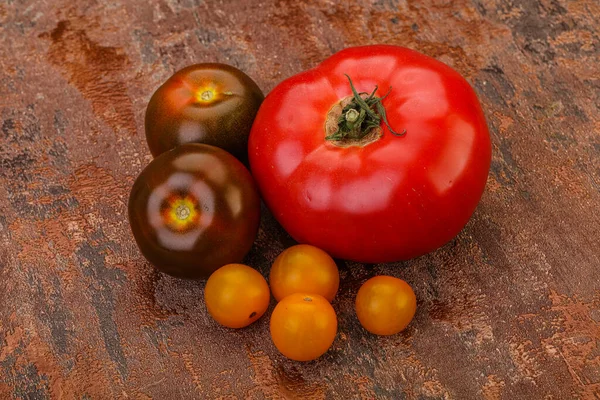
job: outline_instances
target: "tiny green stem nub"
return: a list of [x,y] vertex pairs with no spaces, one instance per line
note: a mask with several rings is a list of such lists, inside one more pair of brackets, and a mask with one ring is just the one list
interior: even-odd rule
[[346,121],[352,123],[356,122],[360,115],[360,112],[355,109],[350,109],[346,112],[345,117]]

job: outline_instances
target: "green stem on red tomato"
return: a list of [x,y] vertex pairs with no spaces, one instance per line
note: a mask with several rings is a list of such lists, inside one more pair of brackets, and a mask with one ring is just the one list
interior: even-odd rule
[[[375,86],[373,92],[369,94],[365,92],[358,93],[350,77],[345,74],[349,81],[353,96],[352,100],[344,107],[340,116],[337,121],[338,127],[337,131],[327,136],[325,139],[335,141],[347,139],[361,139],[368,135],[371,130],[380,126],[382,120],[393,135],[398,136],[405,136],[406,130],[399,133],[393,130],[388,122],[385,109],[381,101],[390,93],[391,89],[382,97],[376,97],[375,93],[379,87]],[[369,95],[363,99],[362,95]]]

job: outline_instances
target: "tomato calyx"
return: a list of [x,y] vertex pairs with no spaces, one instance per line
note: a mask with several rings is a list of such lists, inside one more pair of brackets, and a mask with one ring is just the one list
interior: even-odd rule
[[[328,120],[326,124],[326,131],[327,135],[325,139],[343,147],[344,144],[354,144],[363,146],[376,140],[381,136],[380,126],[382,120],[393,135],[400,137],[406,135],[406,129],[399,133],[392,129],[388,122],[385,108],[381,102],[391,93],[392,88],[382,97],[374,96],[378,88],[377,85],[371,93],[363,92],[359,93],[356,89],[349,75],[345,74],[348,79],[353,95],[341,100],[338,104],[334,105],[328,115]],[[337,117],[334,121],[329,121]]]

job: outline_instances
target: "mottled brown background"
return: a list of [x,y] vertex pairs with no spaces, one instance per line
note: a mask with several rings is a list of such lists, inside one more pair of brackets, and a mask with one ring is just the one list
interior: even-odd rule
[[[34,399],[146,398],[163,399],[219,398],[562,399],[600,399],[600,46],[599,42],[600,4],[597,0],[489,0],[213,1],[191,0],[1,0],[0,17],[0,398]],[[329,354],[306,365],[285,360],[270,342],[267,316],[246,330],[232,331],[217,326],[205,312],[202,283],[177,280],[154,272],[141,256],[132,239],[126,217],[126,204],[132,180],[151,159],[143,134],[144,107],[154,89],[178,68],[200,61],[227,62],[247,71],[267,93],[282,79],[310,67],[345,46],[384,42],[411,47],[448,63],[466,76],[479,94],[490,125],[494,155],[486,192],[470,223],[454,241],[434,253],[412,261],[382,266],[340,262],[342,286],[334,306],[339,314],[339,334]],[[384,273],[401,277],[414,286],[419,302],[418,314],[405,333],[383,339],[363,332],[351,307],[356,290],[367,277]],[[265,211],[256,245],[246,261],[266,274],[273,259],[291,240]]]

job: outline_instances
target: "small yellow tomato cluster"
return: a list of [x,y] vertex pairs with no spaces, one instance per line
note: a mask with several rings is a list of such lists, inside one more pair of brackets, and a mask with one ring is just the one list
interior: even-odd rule
[[[339,274],[335,261],[325,252],[313,246],[301,244],[288,248],[277,257],[272,266],[269,277],[270,289],[278,303],[274,309],[270,321],[270,332],[274,345],[284,356],[297,361],[311,361],[326,353],[333,343],[337,334],[337,316],[331,304],[339,288]],[[261,317],[267,310],[270,300],[269,286],[263,276],[251,267],[240,264],[229,264],[214,272],[206,282],[205,299],[208,312],[218,323],[231,328],[241,328],[249,325]],[[369,332],[380,335],[392,335],[401,331],[411,322],[416,310],[416,297],[410,286],[403,280],[388,276],[376,276],[365,282],[358,292],[355,305],[357,316],[362,326]]]
[[297,361],[307,361],[316,359],[325,353],[333,344],[337,331],[337,316],[330,302],[334,299],[339,287],[339,271],[333,259],[325,252],[313,246],[307,245],[297,245],[287,249],[277,257],[270,271],[269,279],[274,297],[279,301],[272,314],[270,324],[271,337],[276,347],[284,356]]

